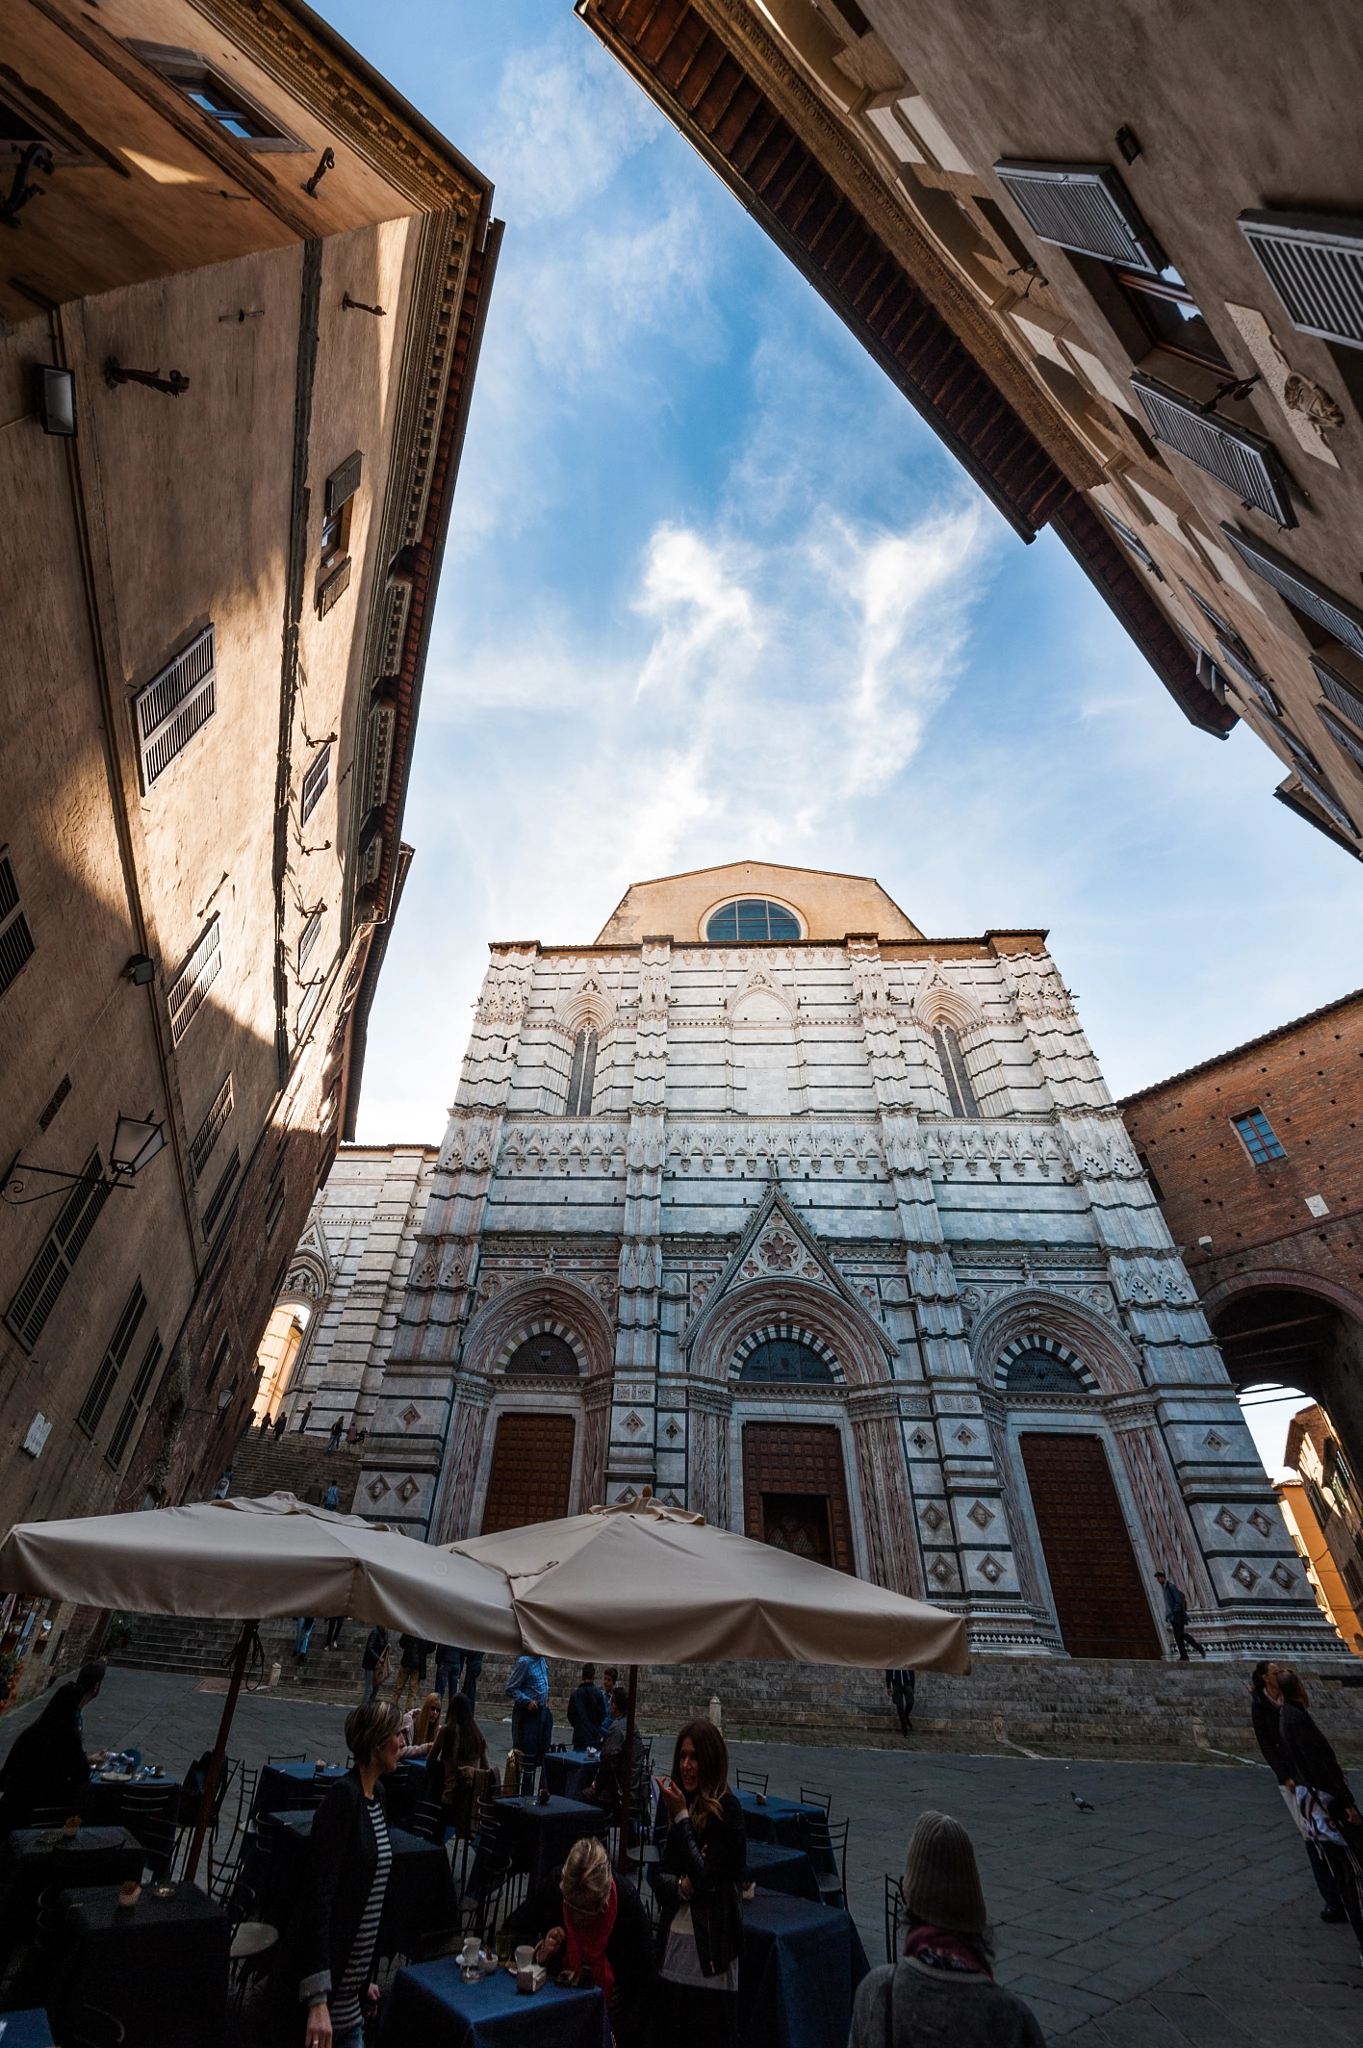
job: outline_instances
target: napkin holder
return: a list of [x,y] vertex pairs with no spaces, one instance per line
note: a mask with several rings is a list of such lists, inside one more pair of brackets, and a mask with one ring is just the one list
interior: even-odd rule
[[516,1969],[516,1979],[518,1992],[533,1994],[541,1990],[547,1981],[547,1969],[543,1966],[534,1962]]

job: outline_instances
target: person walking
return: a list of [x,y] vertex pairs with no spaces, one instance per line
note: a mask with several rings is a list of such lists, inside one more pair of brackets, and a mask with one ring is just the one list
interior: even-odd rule
[[436,1644],[435,1651],[434,1692],[444,1701],[453,1699],[458,1689],[459,1672],[463,1653],[459,1647],[443,1644]]
[[326,1453],[334,1453],[338,1450],[345,1427],[344,1417],[338,1416],[333,1421],[325,1449]]
[[418,1687],[425,1684],[425,1658],[422,1644],[410,1634],[399,1634],[400,1658],[399,1672],[393,1696],[393,1702],[401,1713],[414,1706]]
[[267,1410],[261,1419],[259,1426],[259,1432],[262,1439],[270,1435],[274,1427],[273,1419]]
[[1254,1735],[1266,1763],[1274,1774],[1280,1792],[1305,1847],[1314,1878],[1324,1904],[1320,1917],[1326,1923],[1342,1923],[1347,1917],[1334,1876],[1318,1845],[1312,1841],[1296,1797],[1296,1779],[1281,1735],[1280,1714],[1283,1701],[1279,1685],[1279,1667],[1272,1661],[1256,1663],[1249,1685],[1250,1714]]
[[586,1663],[582,1668],[582,1680],[568,1700],[567,1713],[573,1732],[575,1747],[580,1751],[599,1746],[604,1722],[610,1710],[605,1695],[595,1684],[595,1666]]
[[1278,1686],[1283,1702],[1279,1717],[1282,1741],[1296,1781],[1296,1798],[1306,1824],[1308,1839],[1316,1844],[1328,1866],[1363,1959],[1363,1887],[1358,1876],[1363,1855],[1363,1818],[1357,1800],[1327,1738],[1310,1715],[1307,1690],[1295,1671],[1279,1669]]
[[1180,1661],[1189,1661],[1188,1651],[1190,1647],[1205,1659],[1207,1651],[1187,1630],[1188,1612],[1184,1592],[1163,1572],[1157,1572],[1155,1576],[1163,1590],[1167,1620],[1174,1637]]
[[971,1838],[957,1820],[929,1810],[920,1815],[909,1848],[902,1884],[908,1919],[903,1960],[870,1971],[857,1989],[848,2048],[939,2048],[944,2041],[966,2048],[1045,2048],[1043,2032],[1027,2004],[994,1982],[985,1905]]
[[381,1625],[376,1625],[369,1634],[362,1657],[362,1704],[368,1704],[377,1699],[389,1675],[391,1660],[388,1630]]
[[523,1783],[527,1773],[533,1773],[550,1747],[553,1717],[548,1705],[548,1680],[547,1661],[541,1656],[523,1655],[515,1662],[504,1695],[512,1700],[512,1747],[521,1754]]
[[345,1616],[336,1616],[327,1619],[324,1647],[327,1651],[338,1650],[341,1646],[341,1640],[345,1622]]
[[325,1493],[322,1504],[326,1510],[339,1513],[340,1503],[340,1496],[339,1483],[333,1479]]
[[897,1712],[901,1735],[906,1738],[911,1734],[911,1719],[914,1703],[916,1684],[916,1673],[910,1668],[886,1669],[885,1684]]
[[287,1425],[287,1415],[282,1406],[274,1426],[274,1439],[277,1443],[283,1438]]
[[294,1657],[305,1664],[308,1659],[310,1640],[315,1618],[310,1616],[297,1618],[296,1626]]

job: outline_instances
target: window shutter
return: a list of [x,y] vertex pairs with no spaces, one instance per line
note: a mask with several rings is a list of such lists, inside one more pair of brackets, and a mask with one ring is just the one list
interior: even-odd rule
[[362,464],[362,453],[356,450],[327,479],[325,489],[325,517],[330,518],[355,494],[361,480]]
[[190,1146],[190,1161],[193,1178],[196,1184],[202,1179],[203,1171],[234,1108],[232,1076],[229,1072]]
[[1363,731],[1363,695],[1316,654],[1310,656],[1312,667],[1321,686],[1330,702],[1359,728]]
[[1219,633],[1217,639],[1220,654],[1227,667],[1243,682],[1266,712],[1275,719],[1281,716],[1281,707],[1267,680],[1236,644]]
[[210,1240],[240,1170],[240,1148],[234,1148],[205,1208],[203,1218],[203,1229],[205,1238]]
[[168,1004],[173,1044],[178,1045],[198,1012],[209,989],[221,970],[220,917],[215,915],[194,948],[168,992]]
[[1004,159],[993,166],[995,174],[1040,239],[1078,253],[1122,263],[1157,276],[1166,266],[1166,257],[1119,176],[1110,165],[1059,164]]
[[1320,764],[1303,742],[1296,737],[1281,719],[1265,712],[1266,719],[1278,738],[1288,750],[1298,768],[1302,766],[1317,776],[1321,774]]
[[91,1436],[97,1430],[114,1385],[132,1343],[137,1327],[146,1308],[146,1298],[140,1278],[135,1284],[107,1350],[97,1370],[77,1419],[83,1433]]
[[1226,676],[1212,656],[1186,633],[1194,652],[1198,682],[1221,702],[1226,702],[1228,685]]
[[347,557],[318,589],[316,599],[316,607],[320,617],[325,617],[348,588],[351,579],[352,567],[351,559]]
[[216,684],[214,626],[210,624],[190,645],[134,698],[134,713],[143,793],[147,791],[216,711]]
[[323,918],[323,908],[319,907],[313,911],[307,920],[298,942],[297,967],[301,974],[320,934]]
[[1332,791],[1319,777],[1314,776],[1301,765],[1297,765],[1295,771],[1298,781],[1319,806],[1353,839],[1358,839],[1357,828]]
[[1172,448],[1230,488],[1242,502],[1257,507],[1283,528],[1295,528],[1297,520],[1286,490],[1286,472],[1272,442],[1218,414],[1204,412],[1197,402],[1140,371],[1130,379],[1155,439]]
[[1239,216],[1240,229],[1297,328],[1327,341],[1363,348],[1363,221],[1291,212],[1251,211]]
[[1159,566],[1134,531],[1110,513],[1104,512],[1104,516],[1126,546],[1159,581],[1165,580]]
[[1363,658],[1363,611],[1341,598],[1258,539],[1223,521],[1220,528],[1247,566],[1281,593],[1288,601],[1358,655]]
[[307,821],[329,783],[329,771],[332,748],[328,741],[321,748],[304,774],[300,804],[300,822]]
[[110,1184],[104,1179],[98,1149],[88,1157],[79,1183],[68,1197],[49,1236],[32,1263],[7,1312],[5,1323],[27,1352],[31,1352],[110,1193]]
[[305,1037],[322,996],[323,982],[317,981],[310,985],[303,993],[299,1006],[297,1018],[296,1035],[299,1041]]
[[20,899],[18,887],[7,847],[0,849],[0,996],[10,987],[36,949]]
[[1363,738],[1323,705],[1317,705],[1317,714],[1327,730],[1359,768],[1363,770]]
[[151,1380],[163,1355],[163,1348],[158,1332],[154,1332],[106,1452],[106,1458],[110,1465],[117,1467],[126,1450],[138,1416],[144,1404]]

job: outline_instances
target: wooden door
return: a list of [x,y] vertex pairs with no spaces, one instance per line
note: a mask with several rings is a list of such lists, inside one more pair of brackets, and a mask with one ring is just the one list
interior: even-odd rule
[[1075,1657],[1162,1659],[1162,1649],[1102,1442],[1097,1437],[1067,1433],[1026,1433],[1019,1440],[1064,1648]]
[[743,1473],[746,1534],[817,1559],[850,1573],[855,1570],[840,1434],[836,1426],[749,1422],[743,1428]]
[[576,1420],[571,1415],[559,1413],[506,1412],[499,1419],[487,1489],[481,1533],[486,1534],[531,1523],[565,1517],[569,1511]]

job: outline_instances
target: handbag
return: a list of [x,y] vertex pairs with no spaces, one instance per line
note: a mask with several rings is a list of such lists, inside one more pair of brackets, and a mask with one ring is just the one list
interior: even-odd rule
[[389,1648],[385,1646],[378,1658],[374,1667],[374,1675],[373,1684],[376,1691],[386,1684],[391,1673],[391,1656]]

